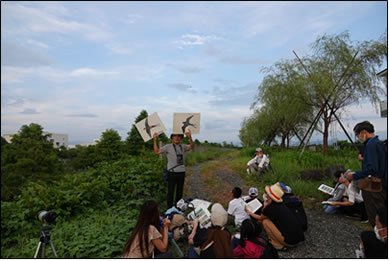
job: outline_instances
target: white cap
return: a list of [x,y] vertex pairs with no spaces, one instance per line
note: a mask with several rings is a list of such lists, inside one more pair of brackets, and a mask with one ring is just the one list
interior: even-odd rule
[[257,149],[256,147],[256,152],[262,152],[262,149],[258,147]]
[[252,186],[249,190],[248,194],[251,196],[258,196],[258,192],[257,188],[253,187]]

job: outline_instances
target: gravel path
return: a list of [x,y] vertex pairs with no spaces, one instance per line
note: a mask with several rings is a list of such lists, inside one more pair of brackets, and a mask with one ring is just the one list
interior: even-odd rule
[[[321,211],[306,209],[308,220],[308,229],[305,233],[305,241],[299,243],[296,248],[289,249],[284,252],[279,252],[280,258],[355,258],[355,249],[359,248],[359,236],[363,229],[353,224],[355,222],[338,215],[326,215]],[[191,167],[191,175],[186,178],[185,185],[185,194],[195,198],[214,200],[215,196],[205,190],[206,184],[202,181],[201,168],[211,162],[205,162]],[[230,168],[216,168],[213,172],[217,178],[225,183],[220,187],[228,187],[237,186],[241,187],[244,192],[248,189],[240,175],[235,173]]]

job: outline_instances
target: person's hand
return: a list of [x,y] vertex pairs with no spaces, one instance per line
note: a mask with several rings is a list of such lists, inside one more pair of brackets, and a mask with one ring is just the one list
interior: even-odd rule
[[157,139],[158,135],[158,133],[154,133],[153,136],[154,139]]
[[168,229],[168,228],[171,223],[171,221],[167,218],[166,217],[163,221],[164,229]]
[[359,161],[363,161],[363,156],[360,154],[358,154],[358,159]]
[[336,206],[336,202],[329,202],[329,205],[334,206]]
[[346,174],[348,180],[351,181],[353,178],[353,174],[351,173],[347,173],[349,174]]
[[245,206],[244,209],[247,214],[250,214],[249,209],[248,211],[247,206]]
[[186,134],[185,135],[189,138],[191,138],[191,132],[189,128],[188,127],[188,131],[184,133]]

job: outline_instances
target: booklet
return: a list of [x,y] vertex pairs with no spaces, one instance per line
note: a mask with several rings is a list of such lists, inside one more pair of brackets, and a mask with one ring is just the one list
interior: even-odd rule
[[333,195],[334,191],[334,188],[328,186],[324,184],[321,184],[318,189],[319,190],[323,192],[327,193],[331,195]]
[[257,199],[255,199],[249,202],[250,203],[245,203],[245,205],[250,212],[254,213],[259,209],[262,207],[262,203]]
[[210,220],[211,215],[207,208],[205,208],[202,206],[198,206],[195,210],[189,213],[187,217],[189,220],[193,220],[197,218],[199,221],[200,228],[209,228],[211,225],[211,218]]

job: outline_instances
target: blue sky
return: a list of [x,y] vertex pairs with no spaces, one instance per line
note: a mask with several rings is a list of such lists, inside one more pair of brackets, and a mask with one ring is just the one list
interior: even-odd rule
[[[282,59],[294,58],[293,49],[302,57],[310,52],[310,44],[323,33],[336,34],[348,30],[353,41],[376,40],[387,30],[387,5],[385,1],[311,2],[94,2],[15,2],[1,1],[1,134],[17,132],[23,124],[37,123],[43,126],[45,131],[69,134],[69,144],[90,142],[108,128],[116,129],[124,140],[142,108],[150,114],[157,112],[167,128],[167,135],[171,134],[174,112],[201,112],[201,133],[193,136],[201,141],[230,142],[239,143],[238,135],[242,119],[252,114],[250,108],[259,85],[264,76],[259,70]],[[346,108],[343,121],[350,131],[357,121],[369,119],[376,127],[376,131],[387,137],[387,118],[380,118],[376,109],[366,101]],[[340,127],[333,125],[331,138],[344,139]]]

